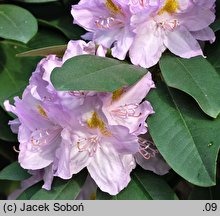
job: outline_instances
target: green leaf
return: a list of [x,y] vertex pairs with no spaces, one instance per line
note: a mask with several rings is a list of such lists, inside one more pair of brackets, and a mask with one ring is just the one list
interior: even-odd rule
[[30,77],[40,59],[39,57],[22,58],[16,57],[16,54],[24,52],[28,50],[33,49],[44,47],[57,45],[64,44],[67,42],[65,37],[61,34],[54,34],[54,31],[49,30],[42,28],[36,35],[27,45],[23,45],[13,42],[6,41],[0,42],[0,105],[4,108],[3,104],[4,100],[8,99],[12,99],[16,95],[21,95],[24,89],[27,85]]
[[38,192],[41,188],[43,183],[41,182],[38,183],[28,188],[22,193],[17,197],[17,200],[30,200],[33,195]]
[[96,196],[96,200],[117,200],[117,196],[112,196],[107,193],[106,193],[102,191],[98,188],[97,191]]
[[3,162],[2,164],[3,159],[5,159],[9,161],[10,162],[16,161],[14,160],[16,159],[15,155],[17,156],[13,150],[13,143],[9,143],[2,140],[0,140],[0,152],[1,164],[3,168],[5,166]]
[[[49,20],[53,20],[58,18],[59,17],[64,15],[65,14],[69,14],[70,16],[70,9],[69,7],[67,11],[66,9],[63,4],[62,4],[60,0],[58,1],[52,2],[40,4],[28,4],[24,5],[37,19]],[[41,25],[41,21],[40,23],[39,20],[38,21],[39,25]]]
[[136,169],[133,174],[134,179],[136,178],[140,183],[143,187],[148,193],[153,200],[174,200],[178,199],[175,193],[174,192],[162,177],[163,176],[159,176],[151,172],[148,172],[142,169]]
[[[86,31],[81,27],[77,25],[73,24],[73,18],[70,12],[71,5],[75,3],[73,1],[69,6],[65,6],[64,4],[59,1],[54,3],[46,4],[38,4],[36,8],[36,4],[29,4],[28,7],[29,11],[31,11],[35,16],[38,20],[40,26],[46,27],[46,28],[55,30],[63,35],[67,39],[76,40],[81,39],[81,35],[85,34]],[[50,13],[47,12],[50,11]]]
[[0,180],[0,186],[1,184],[0,190],[0,194],[3,193],[7,196],[3,199],[5,199],[12,193],[17,189],[19,188],[20,184],[20,182],[18,181],[12,181],[4,180]]
[[16,142],[17,140],[17,136],[13,133],[12,132],[8,124],[8,123],[10,119],[6,112],[1,108],[0,109],[0,139],[11,142]]
[[205,51],[205,55],[206,55],[208,60],[214,67],[220,76],[220,32],[218,32],[216,36],[217,36],[216,41],[212,44],[207,44],[205,48],[206,48]]
[[216,118],[220,112],[220,99],[219,95],[220,89],[220,77],[214,68],[207,60],[202,57],[197,57],[189,59],[183,59],[178,57],[166,55],[160,59],[160,65],[161,71],[166,82],[168,86],[178,89],[192,96],[197,102],[203,111],[211,117]]
[[52,73],[51,78],[53,84],[57,90],[83,90],[106,91],[113,91],[123,86],[130,85],[134,83],[140,79],[146,72],[146,70],[114,59],[106,58],[90,55],[80,55],[67,60],[61,68],[55,68]]
[[26,51],[32,49],[38,49],[46,47],[61,45],[66,44],[68,41],[66,37],[61,33],[53,29],[42,28],[40,27],[38,32],[32,40],[27,44],[27,48],[29,48],[24,51]]
[[68,39],[75,40],[81,39],[81,35],[85,34],[85,30],[79,26],[74,24],[73,23],[73,18],[70,14],[66,14],[66,12],[63,16],[55,17],[57,18],[52,20],[46,21],[48,20],[39,19],[40,24],[44,24],[43,25],[55,28],[63,33]]
[[214,120],[209,118],[200,111],[192,99],[181,92],[169,88],[158,82],[156,90],[151,91],[147,98],[151,103],[154,109],[155,113],[148,118],[148,124],[150,133],[158,149],[164,158],[174,171],[191,183],[201,186],[210,186],[215,185],[216,173],[216,163],[220,145],[220,135],[219,131],[220,125],[220,117]]
[[216,21],[211,25],[211,29],[212,28],[214,32],[216,32],[220,30],[220,18],[216,19]]
[[138,182],[137,182],[133,179],[132,178],[128,186],[117,195],[115,196],[110,196],[110,195],[99,190],[97,191],[97,195],[96,199],[101,200],[151,200],[151,198],[149,194],[140,186]]
[[8,180],[19,181],[24,180],[30,177],[30,176],[27,172],[27,171],[20,167],[19,163],[17,162],[15,162],[6,167],[2,170],[0,172],[0,179],[3,180]]
[[78,4],[79,0],[61,0],[65,5],[70,6],[68,5],[73,5]]
[[189,199],[190,200],[213,200],[211,188],[210,187],[208,188],[194,187],[194,188],[190,194]]
[[168,184],[162,179],[162,177],[156,175],[150,172],[148,172],[142,169],[136,169],[132,174],[131,176],[132,178],[128,186],[128,187],[121,191],[118,195],[114,196],[110,196],[110,195],[99,190],[98,189],[97,195],[97,199],[104,199],[111,200],[109,199],[120,200],[171,200],[178,199],[176,195],[172,190]]
[[46,189],[41,189],[34,194],[31,198],[31,200],[69,200],[76,199],[76,198],[79,194],[82,186],[85,181],[87,173],[83,171],[76,175],[74,175],[72,179],[67,181],[62,180],[57,178],[53,181],[52,189],[50,191],[44,190]]
[[54,46],[41,48],[32,50],[17,54],[16,56],[19,57],[28,57],[39,56],[46,57],[47,55],[54,54],[58,56],[58,57],[62,57],[67,47],[67,45],[57,45],[59,46]]
[[9,39],[16,40],[21,42],[26,43],[37,33],[38,28],[37,21],[31,13],[25,9],[22,8],[14,5],[6,5],[2,4],[4,5],[0,5],[0,37],[7,39]]
[[30,3],[46,3],[53,2],[57,2],[60,0],[15,0],[19,2]]
[[18,92],[21,92],[27,86],[30,76],[36,65],[39,60],[39,58],[30,58],[26,59],[22,58],[16,58],[16,54],[24,51],[28,49],[26,47],[15,43],[5,42],[0,42],[0,104],[4,109],[3,103],[5,100],[13,96],[18,94]]
[[189,196],[189,200],[219,200],[220,198],[220,181],[216,186],[212,187],[205,188],[197,187],[195,186],[191,192]]

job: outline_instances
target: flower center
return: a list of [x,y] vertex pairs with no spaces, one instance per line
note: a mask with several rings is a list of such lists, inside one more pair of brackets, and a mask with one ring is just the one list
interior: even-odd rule
[[84,138],[80,137],[77,142],[77,145],[79,152],[87,151],[89,155],[89,157],[93,157],[97,150],[100,145],[100,139],[97,135],[93,135],[95,136],[92,136],[88,138]]
[[138,104],[131,104],[127,105],[127,104],[123,106],[121,106],[119,107],[111,111],[111,112],[113,115],[118,117],[124,119],[131,117],[141,117],[139,116],[143,113],[138,113],[137,115],[136,110],[139,106]]
[[141,7],[156,6],[158,5],[158,1],[143,0],[133,0],[130,2],[134,5],[140,5]]
[[110,12],[110,16],[108,17],[104,17],[100,16],[95,22],[95,23],[98,28],[107,29],[108,29],[115,26],[119,26],[123,25],[123,22],[121,20],[117,18],[117,15],[125,16],[121,9],[122,8],[118,6],[111,0],[106,0],[105,6]]
[[31,144],[32,144],[33,150],[35,150],[39,147],[43,145],[53,144],[58,137],[59,137],[61,130],[60,128],[56,127],[48,129],[36,129],[36,130],[32,132],[30,140]]
[[51,134],[47,131],[49,130],[37,130],[33,132],[31,138],[31,142],[33,146],[39,146],[45,144],[47,144],[47,137]]
[[114,24],[115,26],[115,18],[111,17],[104,18],[100,17],[99,19],[95,21],[96,26],[99,28],[107,29],[113,26]]
[[173,31],[178,25],[179,27],[179,21],[177,19],[173,19],[173,20],[164,21],[159,23],[164,30]]
[[93,111],[92,116],[91,118],[87,120],[87,124],[89,128],[94,129],[99,129],[102,134],[106,136],[110,136],[111,135],[110,131],[108,131],[106,127],[104,122],[103,121],[98,115],[95,111],[94,113]]
[[160,15],[166,12],[170,14],[175,13],[179,7],[178,1],[176,0],[166,0],[165,4],[162,9],[158,12],[158,15]]

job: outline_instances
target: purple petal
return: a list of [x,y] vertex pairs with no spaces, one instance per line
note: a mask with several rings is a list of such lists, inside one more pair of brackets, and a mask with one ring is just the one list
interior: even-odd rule
[[208,28],[205,28],[199,31],[191,32],[191,33],[195,39],[203,41],[210,41],[210,43],[213,43],[214,42],[216,38],[214,33],[212,29],[210,27],[206,27]]
[[145,159],[140,153],[136,153],[135,155],[135,159],[136,161],[143,169],[152,171],[157,174],[160,175],[164,175],[168,173],[170,169],[169,165],[166,163],[160,154],[156,154],[155,157],[151,157],[150,159]]
[[201,55],[203,56],[203,53],[199,44],[194,38],[188,30],[182,26],[180,26],[173,31],[174,32],[169,32],[169,33],[165,39],[164,43],[169,50],[173,53],[183,58],[189,58]]
[[135,163],[132,164],[133,158],[132,158],[128,161],[123,161],[123,156],[119,156],[118,154],[113,147],[114,146],[108,145],[103,145],[96,153],[95,157],[87,167],[88,170],[91,176],[95,181],[98,186],[102,191],[107,192],[111,195],[115,195],[119,193],[121,190],[127,186],[130,180],[130,171],[134,165]]
[[138,26],[136,30],[136,36],[132,45],[129,51],[129,55],[131,59],[131,62],[136,65],[140,65],[141,67],[148,68],[156,64],[159,60],[162,54],[165,49],[165,47],[163,43],[163,38],[161,34],[160,29],[155,29],[157,28],[156,23],[155,24],[153,20],[152,22],[146,22]]

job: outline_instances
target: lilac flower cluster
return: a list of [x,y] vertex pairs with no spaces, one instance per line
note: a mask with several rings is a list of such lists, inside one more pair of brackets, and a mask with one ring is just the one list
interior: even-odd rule
[[86,183],[94,186],[88,191],[84,190],[80,197],[90,196],[96,189],[96,184],[103,191],[115,195],[128,185],[131,171],[135,168],[136,162],[145,169],[162,175],[168,172],[169,168],[154,145],[146,138],[147,126],[145,122],[148,116],[154,113],[153,109],[148,101],[143,100],[151,89],[155,87],[149,72],[140,80],[132,86],[125,86],[113,92],[75,91],[57,91],[51,82],[50,76],[54,68],[60,67],[69,59],[78,55],[90,54],[105,57],[107,48],[111,49],[112,56],[121,60],[125,59],[128,52],[132,63],[141,67],[148,68],[158,63],[163,52],[168,49],[173,53],[183,58],[189,58],[204,54],[197,40],[214,42],[215,36],[209,25],[215,20],[215,0],[82,0],[71,8],[75,23],[83,27],[88,31],[82,38],[92,41],[88,43],[81,40],[69,42],[63,58],[59,58],[54,55],[50,55],[40,61],[32,75],[29,84],[24,91],[21,99],[15,97],[15,102],[12,106],[8,100],[4,103],[6,110],[14,114],[18,117],[9,123],[14,133],[18,133],[19,147],[19,164],[33,175],[30,180],[24,182],[24,189],[34,182],[44,180],[43,188],[50,190],[54,176],[64,179],[69,179],[86,167],[90,175]]
[[[5,101],[6,110],[15,114],[18,118],[10,122],[13,132],[18,133],[19,147],[19,162],[22,167],[29,170],[34,176],[35,181],[42,179],[44,180],[43,188],[50,190],[54,175],[64,179],[69,179],[84,168],[87,167],[89,173],[100,189],[114,195],[126,187],[130,180],[130,173],[135,166],[137,161],[143,168],[162,174],[166,173],[169,168],[166,164],[160,157],[155,147],[139,136],[147,132],[145,120],[149,115],[153,113],[153,109],[148,101],[141,102],[154,85],[149,72],[138,82],[132,86],[119,89],[112,93],[85,91],[57,91],[53,86],[50,79],[51,72],[56,67],[61,67],[66,60],[77,55],[89,54],[105,56],[105,51],[101,46],[96,50],[94,42],[85,43],[84,41],[70,41],[66,51],[62,59],[58,58],[53,54],[41,60],[31,77],[30,81],[23,94],[21,99],[15,97],[15,104],[10,106],[9,101]],[[159,166],[152,166],[150,158]]]
[[202,50],[197,40],[214,42],[215,36],[209,25],[215,20],[214,8],[215,6],[215,0],[81,0],[78,5],[72,6],[72,13],[75,23],[85,28],[89,32],[82,38],[95,41],[98,44],[102,45],[107,48],[111,48],[113,56],[121,60],[125,59],[128,52],[132,63],[143,67],[148,68],[156,64],[159,60],[163,52],[168,49],[173,53],[183,58],[189,58],[203,54]]

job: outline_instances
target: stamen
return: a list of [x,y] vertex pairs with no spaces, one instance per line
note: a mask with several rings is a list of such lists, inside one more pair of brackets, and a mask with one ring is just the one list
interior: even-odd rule
[[56,138],[58,133],[56,133],[56,132],[51,135],[51,133],[47,130],[43,130],[39,129],[41,130],[35,130],[32,134],[30,141],[33,146],[35,147],[39,147],[39,146],[47,144]]
[[179,23],[177,19],[175,19],[168,21],[164,21],[160,23],[161,27],[165,29],[165,30],[172,31],[178,26],[179,26]]
[[95,21],[95,23],[98,28],[107,29],[111,28],[115,23],[114,21],[116,20],[112,17],[104,18],[100,17],[99,19]]
[[95,135],[96,136],[92,136],[88,138],[84,138],[80,137],[77,142],[77,147],[79,151],[80,152],[87,151],[89,156],[89,157],[93,157],[97,150],[100,145],[100,139],[99,137]]
[[178,9],[179,7],[178,0],[166,0],[164,7],[158,12],[158,15],[160,15],[166,12],[170,14],[171,14],[175,13]]
[[68,91],[69,95],[77,97],[83,97],[87,94],[83,91],[69,91],[69,93]]
[[[34,139],[32,136],[31,138],[31,142],[33,146],[41,146],[39,145],[43,143],[39,141],[41,140]],[[45,140],[42,142],[45,143]]]
[[146,159],[149,160],[151,158],[157,156],[155,155],[159,153],[160,152],[156,149],[156,145],[155,147],[154,143],[151,142],[144,139],[140,137],[139,136],[139,141],[138,139],[139,145],[139,151],[142,156]]
[[137,104],[130,104],[128,105],[120,106],[120,107],[116,109],[111,111],[112,114],[120,118],[125,119],[131,117],[137,117],[137,118],[141,116],[143,114],[141,113],[136,114],[136,109],[140,106]]
[[146,0],[132,0],[132,4],[134,5],[138,5],[138,2],[140,6],[145,7],[147,4]]

